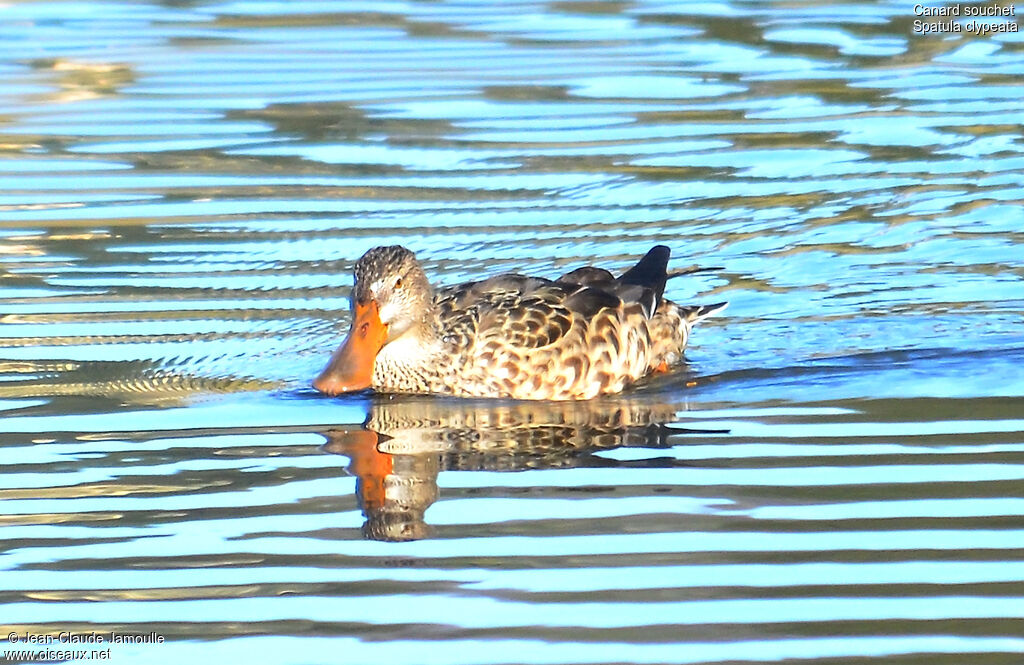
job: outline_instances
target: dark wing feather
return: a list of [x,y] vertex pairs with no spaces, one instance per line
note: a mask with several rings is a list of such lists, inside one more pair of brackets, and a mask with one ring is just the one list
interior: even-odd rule
[[615,279],[612,273],[604,269],[590,266],[586,266],[572,271],[558,278],[557,282],[587,286],[610,285],[614,283]]
[[623,306],[623,299],[608,289],[599,287],[591,287],[583,286],[568,294],[565,300],[565,306],[578,315],[590,319],[603,309],[616,308]]
[[662,244],[654,247],[634,266],[620,276],[616,281],[621,284],[634,285],[653,290],[655,294],[656,303],[660,303],[663,295],[667,278],[667,267],[670,254],[670,249]]
[[574,270],[560,277],[558,282],[592,287],[592,290],[602,290],[608,297],[617,299],[620,303],[605,305],[614,307],[620,304],[638,303],[642,308],[647,319],[651,319],[660,304],[668,277],[667,268],[670,252],[668,247],[661,245],[654,247],[635,265],[616,279],[609,271],[594,267],[585,267]]

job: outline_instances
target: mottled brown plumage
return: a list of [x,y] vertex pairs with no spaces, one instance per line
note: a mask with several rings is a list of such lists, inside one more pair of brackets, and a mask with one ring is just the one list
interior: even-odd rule
[[401,246],[373,248],[356,263],[353,295],[354,318],[351,334],[313,385],[329,395],[370,387],[382,392],[447,394],[465,396],[555,400],[586,399],[617,392],[644,376],[680,363],[692,324],[724,308],[725,304],[684,307],[663,299],[669,250],[663,246],[654,247],[639,263],[618,278],[600,268],[581,268],[554,280],[508,274],[434,291],[413,254]]

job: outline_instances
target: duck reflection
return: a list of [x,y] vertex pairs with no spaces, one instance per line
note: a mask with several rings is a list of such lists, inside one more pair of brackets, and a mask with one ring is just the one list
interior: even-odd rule
[[430,537],[431,531],[424,519],[425,510],[439,498],[437,479],[440,470],[479,470],[498,471],[616,465],[618,461],[593,454],[620,447],[669,448],[668,436],[689,433],[711,433],[707,430],[689,430],[665,424],[674,420],[679,405],[639,403],[621,399],[578,402],[526,403],[407,397],[391,398],[375,398],[362,428],[327,430],[325,451],[350,457],[349,472],[357,477],[356,494],[366,520],[362,531],[369,540],[404,541]]

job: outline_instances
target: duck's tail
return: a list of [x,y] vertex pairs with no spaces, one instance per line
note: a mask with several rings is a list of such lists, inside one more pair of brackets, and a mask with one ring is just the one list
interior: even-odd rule
[[723,310],[728,306],[728,302],[714,303],[716,304],[681,307],[684,313],[684,317],[690,326]]

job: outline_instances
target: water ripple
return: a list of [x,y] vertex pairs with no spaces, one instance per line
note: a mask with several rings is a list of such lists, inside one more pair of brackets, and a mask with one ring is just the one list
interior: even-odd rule
[[[643,2],[410,3],[9,3],[0,30],[0,439],[4,623],[21,635],[95,631],[165,635],[165,644],[111,644],[112,658],[153,662],[207,661],[441,663],[748,663],[791,660],[952,665],[1016,662],[1022,651],[1024,445],[1021,218],[1024,56],[1017,36],[914,35],[910,5],[892,2],[778,4]],[[729,315],[701,324],[682,371],[648,381],[628,396],[576,406],[366,396],[322,400],[306,386],[347,328],[352,264],[370,246],[395,243],[415,249],[436,282],[451,283],[512,270],[552,276],[595,262],[619,270],[659,242],[673,247],[673,266],[716,265],[724,268],[668,283],[673,300],[730,300]]]

